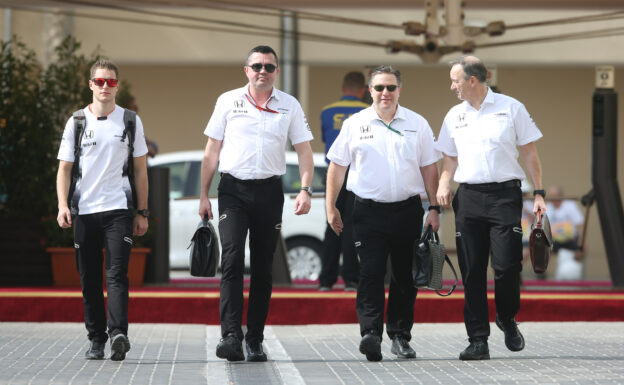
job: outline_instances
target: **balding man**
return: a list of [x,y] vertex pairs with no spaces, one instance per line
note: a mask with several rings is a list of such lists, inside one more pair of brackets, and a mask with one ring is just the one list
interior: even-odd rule
[[465,56],[450,64],[451,89],[463,103],[453,106],[445,117],[439,137],[437,147],[444,155],[437,197],[438,202],[445,207],[451,204],[450,180],[453,176],[459,187],[451,203],[455,213],[457,253],[465,290],[464,320],[470,344],[458,357],[462,360],[481,360],[490,358],[487,340],[490,333],[487,296],[487,271],[490,252],[495,281],[496,324],[504,332],[506,345],[512,352],[524,349],[524,339],[517,326],[515,318],[520,306],[520,275],[522,268],[522,230],[521,226],[522,204],[521,182],[526,176],[518,162],[518,154],[521,153],[535,189],[533,211],[546,211],[540,161],[535,143],[542,135],[522,103],[510,97],[492,91],[486,83],[487,70],[482,61],[473,56]]

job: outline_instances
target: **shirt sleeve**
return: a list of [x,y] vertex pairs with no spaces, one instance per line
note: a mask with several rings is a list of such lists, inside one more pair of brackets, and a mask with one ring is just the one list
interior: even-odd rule
[[293,145],[307,141],[313,141],[313,136],[311,130],[307,121],[304,113],[300,104],[295,99],[293,109],[293,115],[290,123],[289,132],[289,138],[292,144]]
[[419,163],[421,167],[425,167],[438,161],[441,157],[440,152],[436,149],[433,131],[432,130],[427,121],[423,119],[422,129],[420,131],[419,136],[420,152],[419,150],[420,156]]
[[139,157],[147,154],[148,150],[142,122],[139,116],[137,114],[136,119],[136,127],[133,147],[134,149],[133,157]]
[[213,113],[203,133],[207,136],[217,140],[224,140],[224,134],[227,123],[227,116],[229,112],[229,108],[226,107],[223,98],[224,98],[222,94],[217,100]]
[[64,161],[70,162],[74,162],[74,120],[73,116],[68,119],[62,137],[58,154],[57,159]]
[[538,128],[525,107],[522,103],[519,103],[519,106],[515,114],[514,119],[514,125],[516,132],[517,144],[521,146],[530,143],[534,142],[538,140],[543,136],[541,132]]
[[349,166],[352,162],[351,154],[350,149],[350,144],[351,140],[349,119],[345,120],[337,138],[335,139],[328,152],[327,157],[329,160],[341,166]]
[[454,140],[450,135],[450,130],[448,126],[447,121],[449,116],[448,113],[443,122],[441,130],[437,141],[435,145],[437,151],[441,152],[449,156],[455,157],[458,155],[456,146]]

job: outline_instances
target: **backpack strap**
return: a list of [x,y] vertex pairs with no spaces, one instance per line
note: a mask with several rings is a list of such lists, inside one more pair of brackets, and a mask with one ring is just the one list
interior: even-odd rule
[[134,175],[134,143],[136,131],[136,112],[128,109],[124,109],[124,130],[122,139],[128,138],[128,149],[127,170],[127,174],[132,193],[132,202],[128,205],[130,209],[138,209],[137,204],[138,206]]
[[86,117],[83,109],[79,109],[72,114],[74,123],[74,160],[71,173],[71,181],[67,199],[67,203],[72,215],[78,215],[78,207],[72,207],[72,200],[77,182],[80,177],[79,173],[80,169],[79,165],[81,152],[81,144],[86,125]]

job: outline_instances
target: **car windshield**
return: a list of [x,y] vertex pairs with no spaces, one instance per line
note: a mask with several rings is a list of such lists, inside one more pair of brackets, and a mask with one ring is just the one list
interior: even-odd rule
[[[183,161],[161,164],[153,167],[164,168],[170,169],[170,199],[199,197],[201,190],[201,161]],[[295,194],[300,191],[301,185],[298,165],[287,164],[286,173],[282,176],[283,188],[285,194]],[[315,193],[324,193],[327,168],[322,166],[315,166],[315,170],[311,187]],[[213,178],[209,193],[209,197],[217,197],[217,188],[220,181],[220,175],[217,171]]]

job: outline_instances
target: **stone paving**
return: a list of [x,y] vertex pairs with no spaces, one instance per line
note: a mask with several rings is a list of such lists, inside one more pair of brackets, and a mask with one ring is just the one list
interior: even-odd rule
[[187,324],[130,324],[130,337],[132,348],[123,362],[84,360],[84,353],[87,348],[86,331],[81,323],[0,323],[0,384],[294,384],[593,384],[624,384],[624,323],[561,323],[527,322],[519,325],[526,339],[526,349],[517,353],[509,352],[504,345],[503,334],[492,324],[492,335],[489,340],[491,361],[463,362],[458,360],[458,353],[468,345],[463,324],[416,324],[413,329],[412,345],[418,354],[416,360],[400,360],[390,353],[390,343],[385,335],[382,345],[383,362],[368,362],[359,351],[359,327],[353,324],[326,325],[266,326],[264,346],[270,360],[265,363],[229,363],[215,357],[214,352],[220,335],[218,326]]

